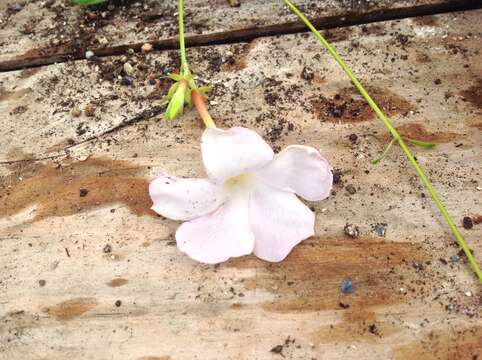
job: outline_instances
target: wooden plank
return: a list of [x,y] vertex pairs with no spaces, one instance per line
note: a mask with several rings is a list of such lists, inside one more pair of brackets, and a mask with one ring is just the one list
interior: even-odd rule
[[[213,86],[210,109],[219,126],[243,125],[258,131],[277,149],[296,142],[319,147],[341,176],[330,199],[312,205],[317,217],[316,236],[300,244],[282,264],[268,264],[250,256],[215,266],[197,264],[176,249],[173,235],[179,223],[153,216],[146,190],[149,180],[162,170],[181,176],[204,176],[198,147],[202,128],[193,111],[171,123],[161,119],[155,87],[146,80],[151,72],[157,77],[176,64],[166,53],[109,58],[103,64],[82,61],[2,74],[0,144],[2,196],[0,200],[0,352],[4,358],[60,359],[70,358],[101,359],[329,359],[470,359],[482,355],[481,287],[469,269],[437,211],[399,151],[394,149],[378,167],[369,162],[382,151],[387,141],[386,133],[335,65],[311,36],[299,34],[255,40],[251,43],[191,49],[189,53],[193,70]],[[331,34],[334,44],[406,135],[439,143],[433,150],[413,149],[456,220],[482,214],[480,199],[481,87],[481,10],[342,29]],[[481,224],[463,232],[478,261],[482,262]],[[115,78],[126,60],[137,66],[134,86],[121,86]],[[346,296],[339,291],[340,280],[349,277],[354,281],[355,293]],[[342,234],[346,223],[358,225],[362,235],[355,240]],[[94,116],[73,117],[70,110],[94,104]],[[385,224],[385,237],[375,230],[376,224]],[[27,161],[32,158],[53,158],[45,161]],[[81,198],[80,187],[89,191]]]
[[[157,50],[177,48],[176,2],[152,3],[110,3],[93,9],[81,8],[54,1],[40,2],[28,2],[24,5],[10,5],[3,0],[4,16],[0,30],[0,71],[14,70],[33,66],[44,65],[84,58],[87,50],[92,50],[99,56],[124,54],[129,48],[139,52],[143,43],[151,42]],[[284,6],[281,1],[250,1],[238,7],[230,7],[227,1],[206,0],[186,3],[186,32],[191,35],[187,40],[188,45],[209,45],[230,42],[249,41],[257,37],[299,32],[305,29]],[[300,5],[319,28],[327,28],[446,12],[482,7],[482,0],[427,0],[379,1],[375,2],[331,0],[317,3],[303,1]]]

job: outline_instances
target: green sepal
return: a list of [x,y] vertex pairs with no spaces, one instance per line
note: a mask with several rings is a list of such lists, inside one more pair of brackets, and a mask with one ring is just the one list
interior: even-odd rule
[[185,83],[176,83],[179,85],[173,95],[166,110],[165,115],[166,120],[174,120],[178,116],[183,114],[187,84]]
[[[205,100],[206,98],[205,94],[210,91],[210,87],[204,86],[198,88],[192,74],[186,70],[184,74],[170,73],[167,76],[176,82],[170,88],[167,95],[161,99],[161,104],[169,102],[168,106],[165,113],[165,118],[168,120],[172,120],[183,113],[184,104],[187,104],[189,108],[193,107],[191,92],[194,90],[198,91]],[[181,87],[180,84],[184,84]]]
[[169,90],[167,95],[164,96],[161,100],[161,104],[167,103],[173,96],[177,89],[179,85],[179,83],[177,82],[171,86]]
[[207,98],[206,94],[210,91],[211,91],[211,87],[207,86],[203,86],[196,89],[199,93],[200,93],[204,100],[207,100]]
[[173,80],[178,82],[179,81],[184,78],[182,75],[174,73],[169,73],[168,76],[170,78]]
[[194,80],[194,79],[191,74],[190,74],[186,76],[186,81],[187,79],[190,88],[193,89],[197,89],[197,86]]

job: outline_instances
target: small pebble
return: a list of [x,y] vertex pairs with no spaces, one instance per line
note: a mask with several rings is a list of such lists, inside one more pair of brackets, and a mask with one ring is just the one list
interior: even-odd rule
[[350,184],[346,186],[345,189],[346,189],[348,193],[352,195],[356,193],[357,190],[356,189],[353,185]]
[[22,10],[23,6],[23,5],[19,3],[15,3],[13,4],[9,4],[7,7],[8,10],[12,12],[18,12]]
[[383,237],[385,237],[386,232],[386,228],[387,224],[381,223],[377,223],[376,225],[375,223],[374,229],[378,236]]
[[465,229],[469,230],[473,228],[473,221],[471,217],[465,216],[467,217],[464,217],[462,222]]
[[350,279],[343,279],[340,286],[341,292],[345,294],[350,294],[354,292],[352,280]]
[[90,59],[92,59],[95,55],[93,51],[88,50],[87,52],[86,50],[85,57],[85,58],[89,60]]
[[473,294],[469,291],[468,291],[464,293],[466,295],[464,296],[471,297],[472,295]]
[[349,140],[353,143],[355,143],[357,141],[358,137],[357,135],[353,133],[354,134],[350,134],[349,136]]
[[81,197],[85,197],[88,193],[88,189],[84,188],[80,188],[79,191],[79,196]]
[[446,308],[447,310],[451,310],[450,311],[455,309],[455,305],[451,303],[447,305]]
[[46,285],[46,281],[44,280],[39,280],[38,282],[40,287],[44,287]]
[[85,115],[89,117],[93,117],[95,114],[95,107],[91,104],[89,104],[85,106],[84,111]]
[[141,52],[146,53],[152,51],[153,47],[152,44],[148,43],[144,43],[141,48]]
[[228,0],[229,5],[232,7],[240,7],[241,4],[239,0]]
[[124,72],[128,75],[132,75],[134,73],[134,69],[130,63],[126,62],[125,64],[124,62],[123,68]]
[[418,272],[422,271],[426,268],[425,267],[422,263],[415,261],[412,262],[412,267]]
[[115,303],[116,308],[117,307],[120,307],[122,304],[121,300],[117,300]]
[[105,37],[100,37],[98,40],[99,44],[102,45],[107,45],[109,42],[107,38]]
[[133,78],[129,76],[125,75],[127,76],[123,76],[120,81],[121,85],[126,86],[131,86],[133,83]]
[[314,76],[314,73],[312,69],[308,67],[305,66],[302,70],[301,74],[301,78],[305,80],[309,81],[313,80]]
[[341,182],[342,172],[339,170],[334,169],[332,172],[333,174],[333,184],[339,184]]
[[345,234],[352,238],[357,238],[359,235],[359,229],[356,225],[352,224],[346,224],[344,228],[344,230]]
[[455,263],[460,261],[460,257],[458,255],[454,255],[450,257],[450,261],[453,263]]

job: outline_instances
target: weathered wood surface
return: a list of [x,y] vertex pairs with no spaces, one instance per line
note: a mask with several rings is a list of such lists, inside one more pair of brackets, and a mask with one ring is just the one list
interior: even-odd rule
[[[81,61],[1,74],[0,127],[1,198],[0,207],[0,359],[282,359],[472,359],[482,356],[481,286],[473,276],[439,213],[397,148],[377,167],[369,162],[381,153],[389,137],[335,64],[309,34],[258,39],[250,43],[189,49],[193,70],[213,86],[210,107],[219,127],[242,125],[258,130],[277,149],[296,142],[319,147],[341,176],[330,199],[312,205],[317,217],[316,236],[304,242],[281,264],[268,264],[250,256],[212,267],[195,263],[176,249],[173,236],[178,224],[151,214],[146,184],[161,170],[181,176],[203,176],[198,142],[203,129],[193,111],[174,122],[164,122],[158,100],[169,84],[157,78],[177,65],[168,52],[107,58],[100,62]],[[480,196],[482,103],[481,10],[342,29],[330,32],[332,41],[406,136],[439,143],[434,150],[413,149],[459,224],[464,216],[481,216]],[[480,264],[482,260],[482,224],[462,231]],[[134,86],[121,86],[117,78],[127,60],[136,67]],[[357,224],[362,234],[357,240],[345,237],[342,230],[346,223]],[[342,278],[352,277],[356,292],[345,296],[338,290]],[[374,230],[375,224],[387,224],[384,238]],[[83,111],[80,117],[71,116],[75,106]],[[86,196],[80,197],[80,188],[89,190]],[[350,195],[349,184],[357,191]]]
[[[33,65],[42,65],[84,58],[86,50],[94,50],[97,55],[117,55],[131,48],[138,51],[144,42],[153,43],[157,49],[173,48],[177,47],[177,21],[176,17],[177,5],[176,1],[112,1],[107,4],[89,8],[74,6],[62,0],[35,1],[31,0],[21,3],[12,3],[7,0],[0,0],[0,70],[11,70]],[[261,0],[241,1],[239,7],[232,7],[227,0],[186,1],[186,34],[197,34],[193,39],[187,38],[187,44],[211,44],[222,41],[250,40],[255,37],[285,33],[299,32],[302,27],[284,5],[282,1],[276,0],[265,1]],[[299,4],[300,8],[316,21],[318,27],[334,27],[346,24],[350,25],[373,21],[459,10],[482,6],[481,0],[389,0],[377,1],[355,0],[332,0],[315,2],[303,0]]]

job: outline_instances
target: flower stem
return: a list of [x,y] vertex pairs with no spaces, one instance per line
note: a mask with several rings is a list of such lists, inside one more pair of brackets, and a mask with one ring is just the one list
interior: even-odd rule
[[181,61],[181,66],[180,71],[181,75],[186,75],[189,73],[189,69],[186,58],[185,42],[184,35],[184,23],[183,19],[184,15],[183,10],[183,0],[178,0],[178,16],[179,38],[180,45]]
[[204,123],[206,127],[207,128],[216,128],[216,126],[208,111],[202,95],[198,90],[194,89],[191,93],[192,101],[196,109]]
[[430,194],[436,205],[452,231],[460,246],[464,252],[478,278],[482,283],[482,272],[465,241],[445,207],[432,186],[430,182],[396,129],[388,118],[378,106],[364,88],[348,66],[332,46],[328,42],[316,29],[311,23],[289,0],[283,0],[286,4],[303,22],[314,34],[347,75],[360,93],[365,99],[381,121],[382,121],[393,137],[398,143],[400,147],[415,170],[419,178]]

